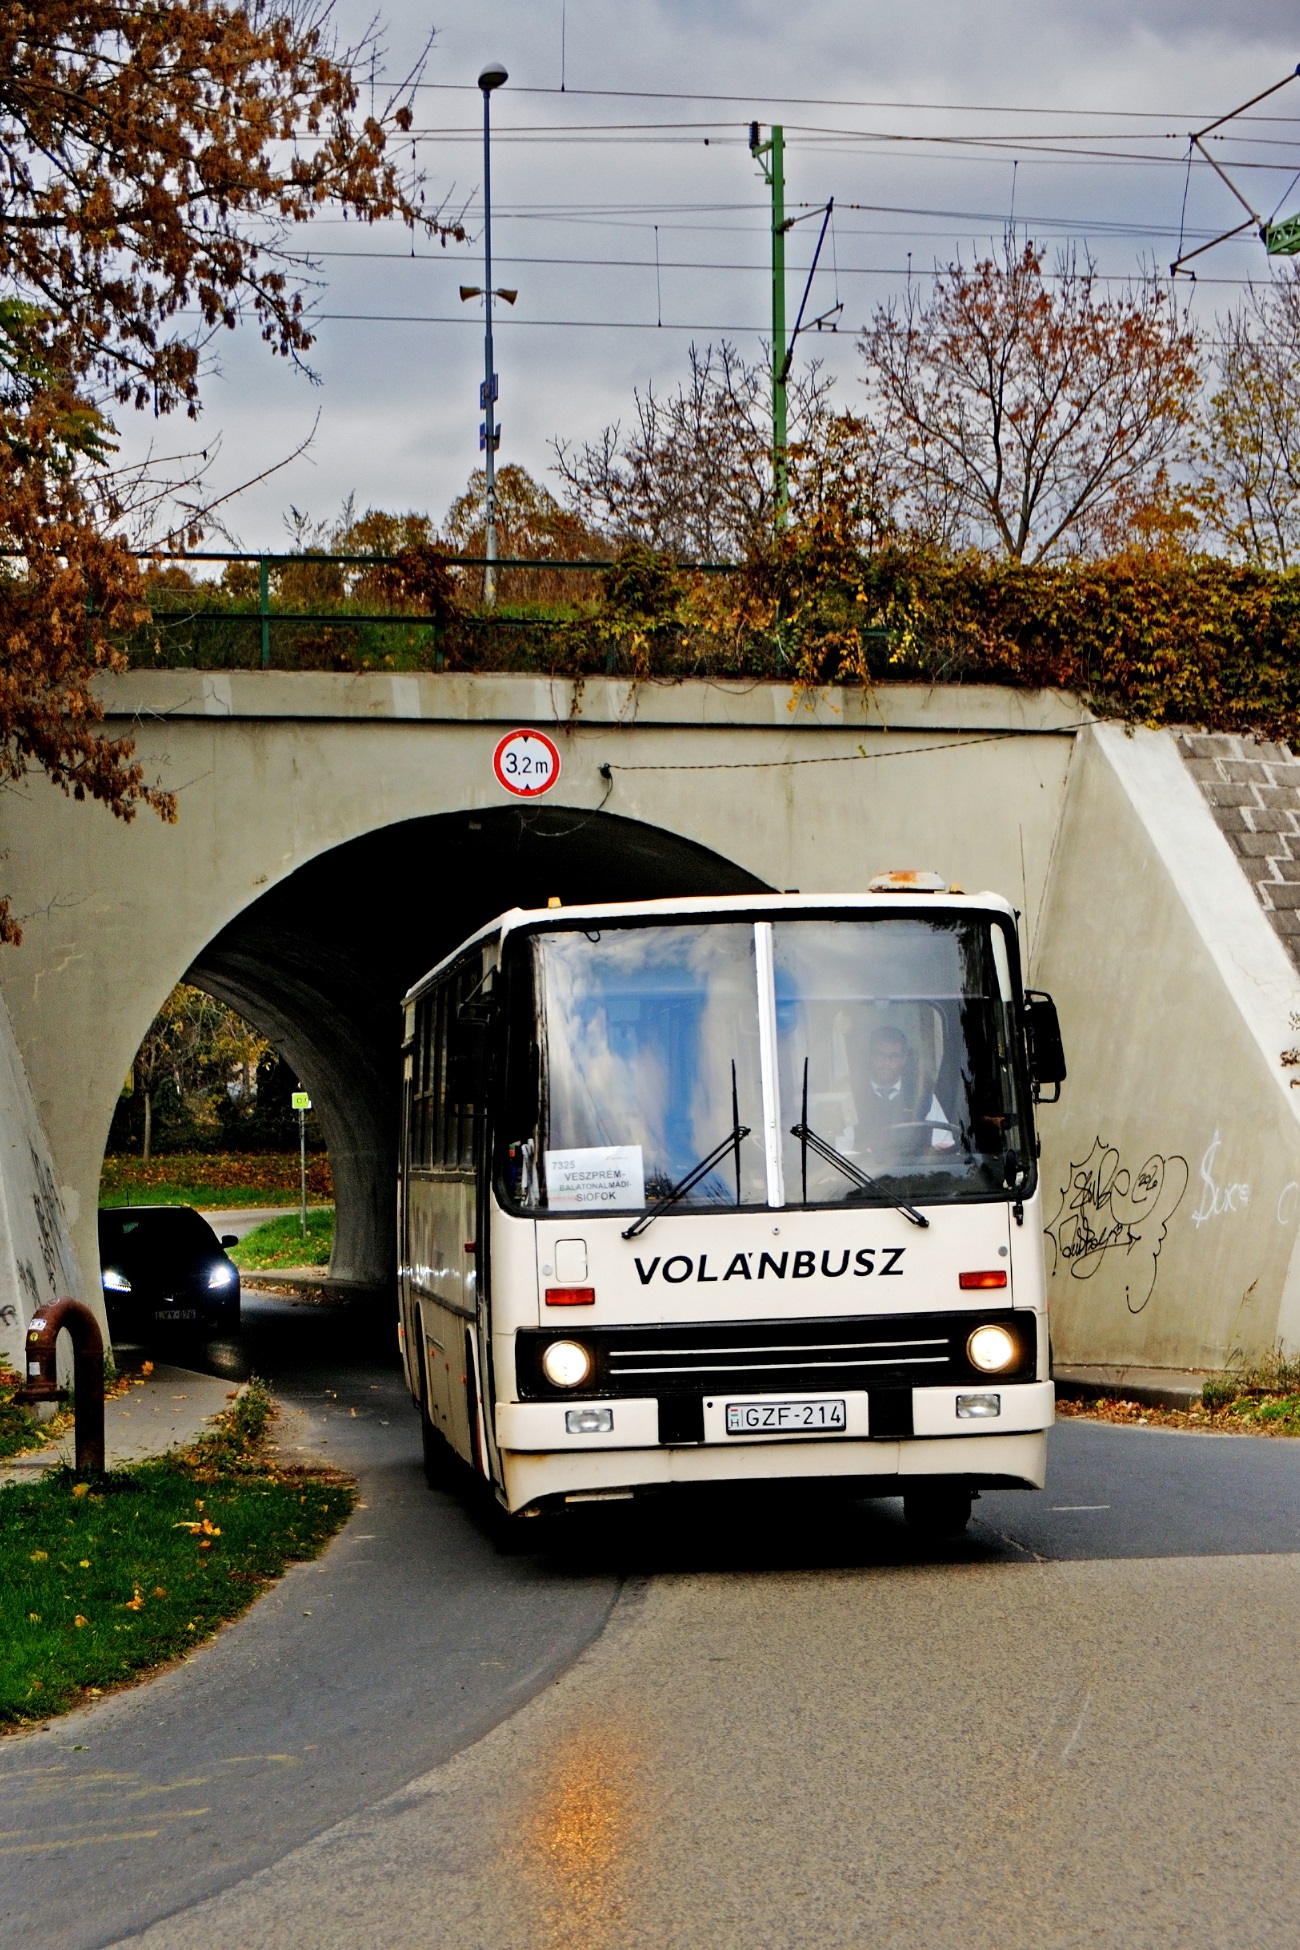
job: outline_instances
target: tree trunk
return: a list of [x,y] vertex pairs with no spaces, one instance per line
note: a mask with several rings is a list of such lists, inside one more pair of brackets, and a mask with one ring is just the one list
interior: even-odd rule
[[145,1091],[144,1096],[144,1126],[142,1160],[145,1164],[149,1163],[151,1158],[152,1126],[152,1099],[150,1091]]

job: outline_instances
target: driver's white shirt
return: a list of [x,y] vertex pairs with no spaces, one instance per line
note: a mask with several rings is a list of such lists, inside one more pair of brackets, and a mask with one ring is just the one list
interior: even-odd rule
[[[940,1150],[955,1148],[956,1141],[952,1132],[946,1128],[948,1121],[936,1095],[932,1093],[929,1107],[923,1120],[944,1128],[937,1128],[932,1132],[931,1147]],[[869,1086],[879,1101],[893,1103],[901,1094],[902,1086],[901,1080],[889,1089],[883,1088],[872,1081]]]

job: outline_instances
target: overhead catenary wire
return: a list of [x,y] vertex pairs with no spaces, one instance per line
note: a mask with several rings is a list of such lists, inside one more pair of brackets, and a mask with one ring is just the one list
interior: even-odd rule
[[[859,109],[961,113],[1055,115],[1071,118],[1109,116],[1117,120],[1199,120],[1201,116],[1194,111],[1162,109],[1073,108],[1059,104],[973,103],[872,98],[800,97],[753,89],[743,94],[657,89],[578,88],[566,91],[571,99],[651,100],[726,103],[762,106],[855,108]],[[410,85],[419,92],[473,94],[473,84],[420,81]],[[512,85],[512,95],[555,96],[564,91],[544,86]],[[1300,117],[1260,116],[1245,119],[1269,122],[1298,122]]]

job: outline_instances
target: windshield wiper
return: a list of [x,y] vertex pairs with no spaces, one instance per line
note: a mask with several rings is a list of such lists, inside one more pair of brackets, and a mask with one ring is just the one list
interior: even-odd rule
[[740,1143],[751,1134],[751,1128],[740,1123],[738,1115],[738,1102],[735,1064],[732,1060],[732,1093],[733,1127],[730,1133],[677,1183],[621,1234],[625,1240],[641,1235],[659,1214],[677,1202],[708,1174],[728,1151],[734,1152],[736,1176],[736,1201],[740,1203],[741,1185]]
[[817,1134],[804,1122],[791,1128],[791,1133],[826,1162],[834,1166],[860,1188],[877,1196],[892,1205],[906,1216],[910,1222],[921,1228],[929,1228],[930,1220],[905,1201],[888,1190]]
[[812,1129],[807,1122],[808,1064],[805,1058],[804,1071],[802,1117],[801,1122],[791,1128],[791,1134],[800,1140],[803,1151],[803,1202],[807,1204],[807,1178],[806,1157],[808,1149],[839,1170],[861,1189],[880,1197],[900,1211],[917,1227],[928,1229],[931,1221],[912,1206],[886,1189]]

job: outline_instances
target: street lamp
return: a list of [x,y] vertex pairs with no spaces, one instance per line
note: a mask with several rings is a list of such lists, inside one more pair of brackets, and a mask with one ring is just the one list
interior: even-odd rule
[[497,381],[494,366],[492,323],[494,292],[492,286],[490,152],[490,101],[492,92],[508,81],[507,69],[499,62],[489,62],[480,73],[478,83],[483,97],[485,226],[484,230],[485,376],[481,391],[481,404],[485,418],[479,435],[485,454],[486,491],[485,502],[485,544],[484,605],[490,607],[495,603],[496,585],[494,564],[497,557],[495,455],[499,434],[495,419]]

